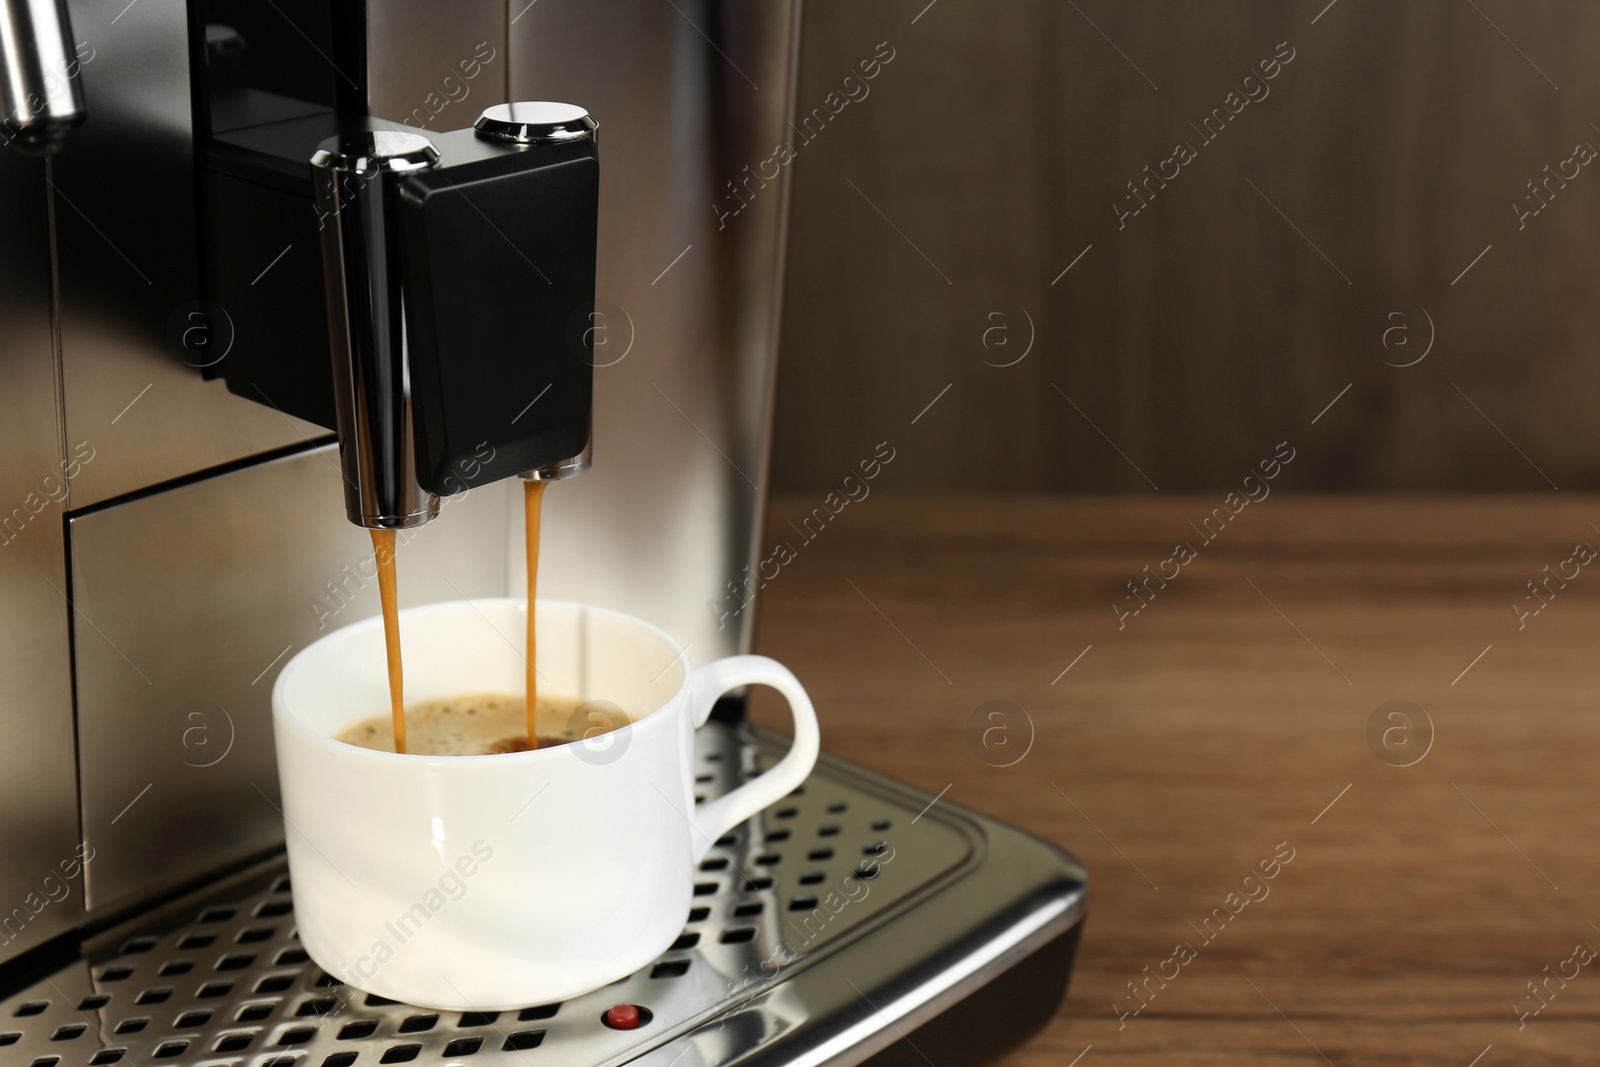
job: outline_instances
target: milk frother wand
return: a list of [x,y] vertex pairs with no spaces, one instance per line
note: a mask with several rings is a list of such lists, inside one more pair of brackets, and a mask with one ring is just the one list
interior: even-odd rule
[[71,132],[86,118],[82,84],[78,75],[79,53],[74,44],[66,0],[0,0],[0,106],[5,110],[0,132],[6,142],[38,155],[48,155],[59,149]]

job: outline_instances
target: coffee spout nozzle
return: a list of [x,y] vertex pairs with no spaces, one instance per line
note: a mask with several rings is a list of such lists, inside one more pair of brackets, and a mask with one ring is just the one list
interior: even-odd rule
[[418,134],[394,131],[354,131],[325,141],[311,160],[321,232],[346,513],[352,523],[370,529],[400,529],[420,526],[439,514],[439,497],[420,484],[415,454],[414,417],[408,357],[405,277],[396,230],[400,177],[436,166],[440,155],[429,140]]
[[586,441],[582,450],[579,454],[571,458],[548,464],[519,473],[519,477],[524,481],[533,482],[551,482],[569,479],[587,472],[592,464],[592,437]]

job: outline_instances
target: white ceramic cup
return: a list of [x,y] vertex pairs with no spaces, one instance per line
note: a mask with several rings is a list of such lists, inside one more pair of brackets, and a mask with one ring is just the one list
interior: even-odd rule
[[[503,1010],[561,1001],[625,977],[660,955],[680,933],[690,909],[695,867],[720,836],[804,781],[818,754],[818,729],[811,701],[790,670],[763,656],[734,656],[690,670],[683,649],[662,630],[621,613],[572,603],[537,602],[539,683],[551,694],[613,702],[636,721],[583,742],[518,753],[457,757],[397,754],[347,745],[332,736],[389,708],[382,619],[369,618],[325,636],[296,655],[279,674],[273,692],[275,742],[297,927],[304,949],[326,972],[356,988],[406,1003],[445,1010]],[[475,692],[524,693],[525,600],[497,599],[440,603],[400,612],[407,704]],[[718,799],[694,804],[693,734],[722,694],[751,683],[771,686],[788,698],[795,724],[793,747],[776,766]]]

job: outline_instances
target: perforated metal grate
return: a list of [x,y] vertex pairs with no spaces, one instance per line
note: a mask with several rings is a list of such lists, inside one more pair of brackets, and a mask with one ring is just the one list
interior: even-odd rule
[[[693,904],[680,937],[661,958],[628,978],[572,1001],[509,1012],[440,1012],[414,1008],[356,991],[322,972],[298,945],[288,875],[281,861],[98,938],[86,958],[0,1004],[0,1063],[25,1067],[185,1064],[249,1067],[349,1067],[400,1063],[523,1064],[585,1065],[624,1062],[683,1030],[725,1013],[860,934],[875,920],[952,875],[973,855],[974,839],[958,825],[920,814],[901,799],[824,766],[789,797],[721,839],[698,871]],[[697,792],[702,800],[717,796],[774,761],[776,753],[729,730],[713,727],[699,732]],[[636,1031],[609,1030],[600,1020],[616,1004],[640,1005],[645,1023]]]

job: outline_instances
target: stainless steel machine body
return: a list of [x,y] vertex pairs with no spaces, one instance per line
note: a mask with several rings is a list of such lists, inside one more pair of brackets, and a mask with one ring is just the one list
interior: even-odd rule
[[[322,299],[319,249],[253,224],[248,210],[218,216],[194,82],[209,63],[294,53],[294,65],[323,71],[332,93],[422,132],[468,127],[483,108],[507,99],[580,101],[604,128],[593,361],[593,469],[547,493],[541,592],[642,615],[676,635],[698,663],[747,648],[751,613],[731,620],[708,607],[759,553],[789,180],[774,179],[727,225],[711,205],[747,162],[769,154],[787,123],[800,24],[798,1],[740,5],[403,1],[348,8],[363,13],[363,71],[316,49],[317,27],[296,22],[313,4],[236,5],[246,28],[206,18],[227,0],[66,1],[86,114],[63,147],[46,159],[0,147],[0,994],[35,986],[0,1009],[0,1063],[36,1040],[35,1014],[118,1012],[124,1007],[105,974],[145,966],[113,960],[147,938],[162,942],[174,902],[240,894],[267,878],[282,848],[268,699],[274,671],[296,651],[330,629],[377,611],[372,549],[364,532],[346,521],[337,448],[328,428],[277,409],[270,395],[237,395],[217,377],[252,346],[271,353],[279,310]],[[898,922],[858,907],[846,944],[877,936],[933,950],[910,911],[941,899],[948,938],[931,985],[911,956],[856,948],[863,999],[894,992],[887,1015],[853,1001],[823,1010],[789,984],[801,969],[822,970],[818,946],[794,968],[742,983],[737,994],[691,983],[659,1003],[663,1019],[644,1045],[594,1044],[592,1062],[622,1062],[670,1030],[707,1064],[757,1056],[851,1064],[1036,949],[1042,933],[1006,942],[1021,912],[1051,911],[1052,974],[1066,980],[1083,876],[1072,862],[988,821],[951,818],[962,855],[887,908]],[[441,500],[439,520],[398,532],[401,603],[507,594],[522,588],[520,511],[511,481],[474,488]],[[219,1044],[242,1017],[215,1015],[142,1052],[113,1034],[124,1017],[95,1017],[93,1047],[47,1034],[38,1057],[16,1063],[109,1063],[113,1047],[135,1062],[398,1063],[365,1045],[315,1058],[258,1034],[236,1049]],[[759,943],[776,945],[779,911],[808,895],[785,883],[738,891],[718,880],[717,907],[760,896]],[[1034,873],[1015,886],[984,865],[999,841]],[[294,955],[287,920],[265,936],[275,948],[239,968],[271,968]],[[773,832],[781,810],[741,830],[740,849]],[[838,767],[819,773],[843,790],[870,779]],[[744,738],[726,758],[755,760],[768,742]],[[265,94],[284,122],[297,121],[294,100]],[[314,988],[314,968],[282,962]],[[792,1028],[816,1043],[778,1040]]]
[[[261,853],[282,838],[267,714],[273,670],[320,633],[377,610],[368,538],[341,519],[341,482],[328,428],[274,410],[271,394],[246,399],[203,375],[229,366],[230,349],[274,338],[273,310],[321,298],[321,252],[234,218],[202,232],[192,84],[206,48],[264,53],[292,41],[335,82],[345,77],[302,40],[289,3],[255,12],[268,26],[239,39],[195,22],[199,5],[70,3],[88,117],[53,158],[0,153],[6,245],[0,315],[5,327],[0,464],[0,669],[7,680],[4,721],[17,742],[0,752],[0,906],[24,908],[0,929],[0,959]],[[747,147],[780,135],[798,11],[786,3],[716,25],[714,11],[607,2],[548,12],[477,0],[455,5],[373,4],[367,15],[372,112],[420,126],[468,127],[484,107],[518,96],[577,99],[605,117],[611,155],[603,180],[595,360],[594,469],[548,493],[543,554],[547,594],[610,605],[648,618],[677,635],[701,662],[745,648],[749,619],[721,627],[706,606],[753,557],[774,365],[784,210],[781,189],[742,227],[719,234],[708,191]],[[520,517],[503,482],[442,499],[441,521],[399,534],[402,601],[505,594],[522,587]],[[90,856],[62,899],[32,913],[23,904],[46,871],[72,859],[82,842]],[[768,84],[755,109],[718,89],[733,61]],[[271,298],[261,309],[211,301],[209,280],[239,262],[242,272],[219,282]]]

